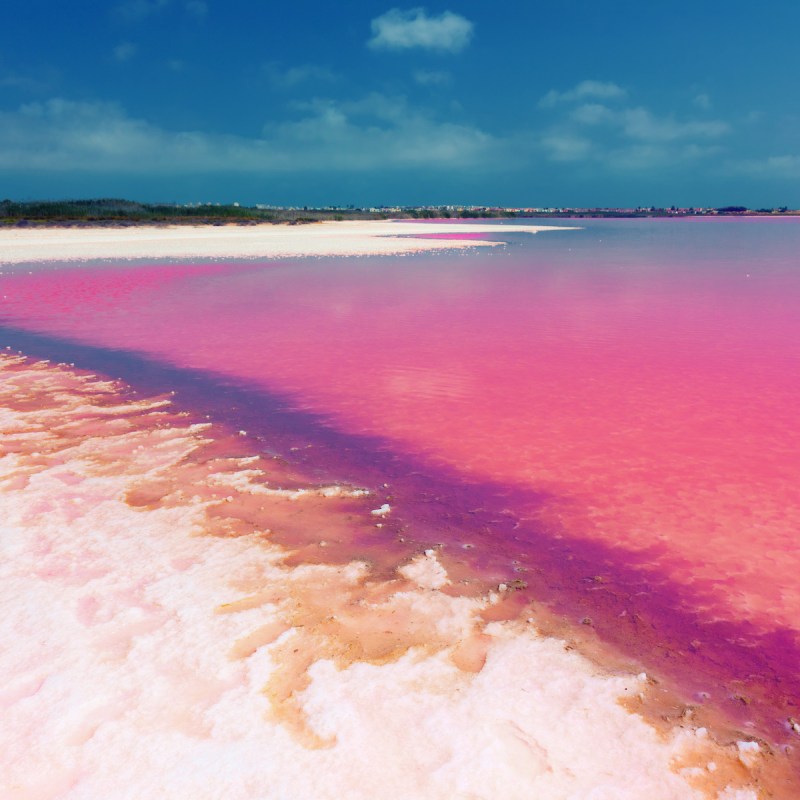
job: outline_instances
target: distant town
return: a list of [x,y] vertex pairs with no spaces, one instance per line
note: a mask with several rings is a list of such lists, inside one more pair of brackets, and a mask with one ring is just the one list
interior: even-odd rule
[[558,218],[704,217],[709,216],[800,216],[800,210],[781,207],[751,209],[740,205],[716,207],[660,207],[654,206],[622,207],[507,207],[472,205],[374,206],[284,206],[261,204],[249,206],[238,203],[162,203],[150,204],[118,199],[88,199],[90,200],[0,201],[0,225],[9,226],[166,224],[245,224],[272,223],[299,224],[327,220],[398,219]]

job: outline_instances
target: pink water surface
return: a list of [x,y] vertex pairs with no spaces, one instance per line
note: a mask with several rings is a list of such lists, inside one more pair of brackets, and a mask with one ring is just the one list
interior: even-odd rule
[[[519,490],[506,513],[517,522],[604,556],[597,573],[644,563],[690,612],[709,623],[730,625],[729,640],[769,641],[757,670],[741,663],[738,676],[757,672],[760,683],[775,680],[782,714],[796,713],[793,654],[800,652],[800,490],[800,427],[797,419],[800,360],[800,224],[790,220],[651,221],[587,222],[584,231],[511,237],[511,246],[486,252],[376,259],[196,264],[92,265],[54,269],[17,269],[1,278],[5,324],[62,340],[142,355],[176,368],[201,372],[285,398],[295,411],[310,413],[337,431],[379,440],[386,449],[468,481]],[[668,633],[670,609],[663,610],[664,637],[697,649],[696,632]],[[520,541],[520,559],[534,569],[537,555]],[[564,563],[564,581],[579,581]],[[651,647],[660,634],[640,633]],[[712,663],[735,658],[716,654]]]

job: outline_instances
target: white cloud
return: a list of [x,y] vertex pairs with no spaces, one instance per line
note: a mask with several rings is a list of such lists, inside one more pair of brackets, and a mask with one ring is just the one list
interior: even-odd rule
[[[590,162],[607,169],[644,171],[667,168],[672,165],[707,159],[720,152],[718,142],[732,130],[726,121],[706,119],[679,119],[672,115],[658,115],[644,107],[611,106],[598,101],[598,94],[619,101],[624,91],[615,85],[586,81],[569,91],[555,96],[551,91],[547,105],[559,108],[558,117],[551,128],[539,138],[541,149],[550,160],[560,162]],[[579,103],[579,97],[590,97],[593,101]]]
[[408,104],[404,99],[375,94],[347,103],[319,99],[302,107],[303,116],[295,121],[268,124],[260,137],[209,134],[191,131],[167,131],[144,120],[129,117],[117,104],[81,103],[60,99],[26,105],[15,111],[0,112],[0,170],[19,171],[162,174],[225,172],[276,173],[342,171],[379,171],[414,168],[459,169],[490,164],[498,146],[491,136],[471,126],[439,121]]
[[637,139],[628,137],[618,130],[591,138],[568,127],[550,129],[539,139],[540,147],[548,159],[555,162],[576,162],[591,163],[609,171],[653,171],[705,160],[722,152],[722,148],[714,143],[705,144],[683,139]]
[[113,51],[114,57],[117,61],[124,62],[129,60],[137,53],[137,45],[130,42],[123,42],[116,46]]
[[425,86],[444,86],[450,84],[452,80],[451,74],[445,71],[425,70],[416,70],[413,76],[415,81],[419,84]]
[[357,170],[426,167],[460,168],[479,165],[491,159],[497,144],[493,137],[471,126],[439,121],[410,106],[405,99],[374,93],[355,101],[341,103],[329,100],[318,100],[305,105],[306,116],[300,121],[267,126],[265,137],[274,142],[279,142],[299,160],[309,159],[321,167],[330,164],[337,168]]
[[554,107],[563,103],[570,103],[588,99],[609,100],[621,99],[627,95],[626,90],[614,83],[591,80],[585,80],[568,91],[560,92],[553,90],[549,91],[539,102],[540,107],[547,108]]
[[[722,120],[696,119],[681,120],[672,115],[658,115],[643,107],[624,107],[619,103],[627,94],[626,90],[616,84],[587,80],[564,92],[550,91],[539,103],[540,107],[556,109],[562,120],[544,140],[551,141],[553,136],[565,138],[569,141],[587,137],[586,129],[598,128],[597,144],[605,143],[604,147],[586,148],[580,151],[586,158],[591,153],[609,152],[616,138],[620,154],[625,140],[629,140],[628,150],[637,155],[629,160],[631,164],[659,161],[655,156],[657,146],[680,142],[698,146],[684,148],[685,153],[709,153],[709,148],[698,143],[719,139],[730,132],[730,125]],[[562,158],[552,143],[546,147],[554,158]],[[617,101],[613,107],[606,103]]]
[[371,21],[372,38],[368,42],[368,46],[375,49],[402,50],[416,48],[455,53],[464,49],[471,41],[474,30],[473,23],[457,13],[446,11],[437,16],[429,16],[424,8],[416,8],[406,11],[394,8]]
[[624,133],[630,138],[653,142],[665,142],[689,139],[716,139],[729,132],[730,127],[727,123],[715,120],[707,121],[680,121],[671,116],[658,117],[645,108],[640,108],[625,109],[619,116]]
[[618,133],[629,138],[649,142],[671,142],[681,139],[716,139],[730,132],[730,125],[720,120],[691,120],[681,121],[672,116],[659,116],[642,107],[613,109],[598,103],[586,103],[570,111],[567,118],[583,126],[595,126],[604,125],[616,129]]
[[693,120],[681,121],[671,115],[657,116],[644,107],[613,109],[597,103],[579,105],[570,111],[568,118],[582,126],[592,126],[605,125],[616,128],[621,134],[631,139],[649,142],[666,142],[690,139],[715,139],[727,134],[731,127],[725,122],[717,120]]
[[616,116],[616,112],[601,104],[597,103],[590,103],[579,106],[571,111],[569,115],[570,119],[585,125],[595,125],[613,121]]

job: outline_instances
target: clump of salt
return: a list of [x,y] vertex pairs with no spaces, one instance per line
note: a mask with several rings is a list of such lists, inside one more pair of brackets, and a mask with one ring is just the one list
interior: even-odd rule
[[760,752],[760,747],[758,743],[754,741],[737,741],[738,756],[739,760],[746,768],[752,768],[757,761],[757,757]]

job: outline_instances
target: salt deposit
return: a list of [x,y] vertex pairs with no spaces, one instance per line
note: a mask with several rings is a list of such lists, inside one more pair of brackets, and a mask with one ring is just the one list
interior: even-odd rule
[[[378,221],[328,222],[297,226],[275,225],[247,226],[188,226],[72,229],[66,228],[22,229],[0,228],[0,264],[41,261],[112,258],[118,260],[137,258],[277,258],[297,256],[338,256],[399,254],[431,250],[495,245],[493,241],[414,238],[424,235],[498,234],[498,226],[473,223],[398,223]],[[548,226],[514,225],[506,229],[515,233],[533,233],[566,228]]]
[[[220,431],[193,423],[161,397],[132,401],[115,385],[74,371],[6,355],[0,358],[0,527],[0,601],[3,648],[0,652],[0,796],[10,800],[204,798],[544,798],[752,800],[758,795],[744,785],[745,768],[758,764],[758,745],[721,746],[687,727],[664,737],[619,702],[643,689],[636,675],[607,674],[559,640],[542,636],[526,623],[481,623],[478,614],[498,597],[470,598],[447,595],[448,577],[433,549],[419,554],[388,580],[375,579],[366,563],[290,565],[268,535],[300,503],[325,509],[308,521],[333,530],[351,516],[371,526],[371,498],[356,487],[283,486],[292,496],[280,496],[265,461],[250,454],[199,456]],[[245,532],[234,512],[256,499],[263,516]]]

